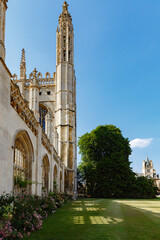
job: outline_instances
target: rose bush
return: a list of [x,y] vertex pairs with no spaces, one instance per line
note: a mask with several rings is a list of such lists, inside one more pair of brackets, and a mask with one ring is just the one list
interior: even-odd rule
[[4,240],[21,239],[25,236],[29,236],[31,232],[39,230],[42,228],[43,220],[49,215],[53,214],[57,208],[61,207],[64,202],[71,199],[71,195],[54,193],[50,192],[49,194],[41,197],[39,196],[26,195],[22,196],[13,196],[8,194],[6,195],[0,196],[0,240]]

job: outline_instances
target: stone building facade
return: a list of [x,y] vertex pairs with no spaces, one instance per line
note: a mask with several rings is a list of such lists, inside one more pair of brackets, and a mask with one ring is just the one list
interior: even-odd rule
[[143,160],[142,171],[142,175],[147,177],[150,178],[156,179],[159,178],[159,175],[156,174],[156,171],[153,167],[153,163],[151,159],[150,161],[148,157],[147,156],[146,160]]
[[41,195],[42,191],[52,191],[56,185],[57,190],[62,192],[67,191],[72,192],[76,192],[77,187],[76,180],[77,153],[76,152],[77,147],[76,136],[76,80],[74,66],[74,34],[71,16],[68,11],[68,5],[66,0],[63,5],[63,11],[59,18],[59,25],[57,28],[57,55],[56,72],[52,75],[47,72],[43,78],[42,73],[35,69],[27,78],[26,71],[26,66],[25,51],[23,48],[20,66],[20,78],[15,74],[11,74],[5,63],[5,17],[8,0],[0,0],[0,154],[0,195],[4,192],[13,192],[18,193],[20,190],[20,183],[26,183],[25,191],[29,193]]
[[139,176],[144,176],[150,179],[153,179],[155,184],[155,186],[157,186],[159,190],[160,188],[160,181],[159,174],[157,174],[155,169],[153,167],[153,163],[151,159],[150,161],[148,157],[147,156],[146,160],[143,160],[142,169],[142,173],[136,174]]

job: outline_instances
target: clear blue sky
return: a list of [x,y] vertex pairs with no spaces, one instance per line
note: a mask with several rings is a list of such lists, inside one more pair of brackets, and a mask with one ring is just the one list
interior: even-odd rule
[[[90,131],[100,124],[113,124],[120,128],[125,136],[132,140],[137,138],[146,140],[141,140],[141,148],[133,148],[133,152],[130,159],[134,170],[140,172],[142,167],[142,160],[146,158],[146,153],[153,160],[154,168],[160,173],[160,0],[85,0],[69,0],[69,10],[72,16],[73,20],[75,35],[75,67],[77,79],[77,112],[78,136]],[[26,49],[27,70],[28,75],[35,67],[44,74],[48,71],[52,73],[55,71],[56,57],[56,29],[58,22],[58,18],[62,10],[62,0],[9,0],[7,13],[6,26],[6,49],[7,53],[6,60],[8,66],[12,73],[19,73],[19,67],[22,47]],[[139,146],[139,141],[135,140],[135,146]]]

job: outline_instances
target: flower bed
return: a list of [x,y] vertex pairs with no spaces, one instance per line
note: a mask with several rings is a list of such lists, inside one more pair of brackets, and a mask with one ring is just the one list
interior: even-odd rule
[[64,194],[50,193],[46,196],[41,196],[43,197],[29,195],[23,196],[17,196],[15,197],[9,194],[0,196],[0,240],[4,240],[19,239],[23,238],[25,236],[29,236],[31,232],[39,230],[42,228],[43,220],[49,215],[53,214],[57,208],[61,207],[64,202],[72,199],[72,195]]

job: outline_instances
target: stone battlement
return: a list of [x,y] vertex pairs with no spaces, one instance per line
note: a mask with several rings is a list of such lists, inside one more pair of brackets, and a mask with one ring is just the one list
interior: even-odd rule
[[[42,86],[50,85],[54,85],[55,81],[54,82],[55,77],[55,73],[54,72],[52,77],[51,74],[48,72],[46,73],[44,79],[42,74],[40,71],[37,75],[39,85]],[[26,77],[26,79],[24,79],[25,85],[27,87],[29,86],[31,81],[33,78],[33,73],[30,73],[29,78]],[[17,74],[13,74],[12,81],[17,84],[19,81],[23,81],[20,79],[19,80]]]

